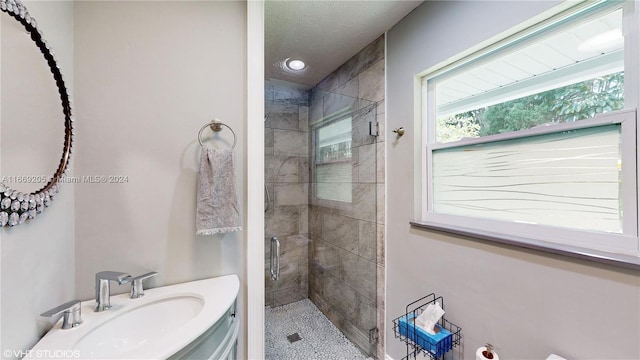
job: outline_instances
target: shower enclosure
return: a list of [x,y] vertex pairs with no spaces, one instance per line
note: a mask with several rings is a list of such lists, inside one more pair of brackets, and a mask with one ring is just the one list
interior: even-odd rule
[[[377,103],[315,88],[310,91],[298,88],[294,84],[267,82],[265,93],[265,183],[265,259],[266,305],[274,307],[309,298],[344,335],[368,355],[375,355],[377,335],[377,274],[378,244],[382,227],[377,214]],[[279,262],[271,259],[279,255]]]

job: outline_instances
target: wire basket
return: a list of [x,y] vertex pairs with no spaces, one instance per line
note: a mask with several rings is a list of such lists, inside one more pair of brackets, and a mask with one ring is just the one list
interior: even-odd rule
[[430,336],[421,328],[415,325],[414,321],[425,309],[429,305],[439,302],[444,310],[444,302],[442,297],[437,297],[432,293],[413,302],[407,305],[405,314],[393,320],[394,332],[395,337],[406,343],[407,349],[407,355],[403,359],[417,358],[417,355],[421,353],[433,359],[444,359],[444,355],[450,350],[460,344],[461,338],[461,328],[442,317],[436,325],[436,336]]

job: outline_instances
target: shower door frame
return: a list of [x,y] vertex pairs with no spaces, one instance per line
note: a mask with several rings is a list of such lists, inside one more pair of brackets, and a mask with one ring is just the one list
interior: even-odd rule
[[264,112],[264,1],[259,1],[247,1],[247,49],[246,53],[247,73],[246,79],[247,97],[247,115],[245,122],[247,141],[246,155],[247,175],[245,192],[247,196],[246,219],[246,282],[246,328],[243,332],[246,336],[246,359],[264,359],[264,308],[265,304],[264,257],[264,195],[262,190],[264,186],[264,128],[263,124]]

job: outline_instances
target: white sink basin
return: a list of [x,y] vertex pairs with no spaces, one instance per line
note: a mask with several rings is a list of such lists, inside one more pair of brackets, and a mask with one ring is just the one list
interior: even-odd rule
[[[204,302],[201,298],[194,296],[176,296],[155,301],[134,308],[98,326],[78,341],[74,349],[79,350],[82,356],[93,357],[113,357],[142,346],[149,341],[168,334],[196,317],[203,308]],[[140,331],[143,324],[144,330]]]
[[37,350],[48,351],[63,351],[75,358],[142,359],[166,359],[184,348],[217,323],[233,304],[237,296],[239,288],[239,281],[236,275],[220,277],[145,290],[145,296],[139,299],[131,300],[127,293],[111,297],[111,309],[98,313],[94,312],[95,300],[89,300],[82,303],[82,324],[76,328],[61,330],[61,320],[36,345],[30,354],[39,355]]

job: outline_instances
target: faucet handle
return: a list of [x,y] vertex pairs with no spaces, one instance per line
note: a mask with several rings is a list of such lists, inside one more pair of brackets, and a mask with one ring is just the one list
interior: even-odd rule
[[62,329],[67,329],[78,326],[82,323],[81,314],[81,300],[73,300],[53,308],[39,315],[45,317],[53,317],[60,314],[63,314],[63,320]]
[[143,280],[147,279],[154,276],[158,274],[157,272],[150,272],[133,278],[132,280],[131,287],[131,291],[130,298],[132,299],[136,299],[141,297],[144,296]]

